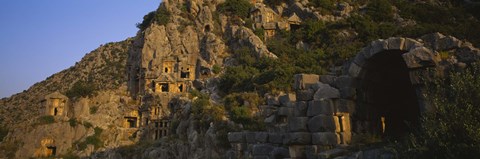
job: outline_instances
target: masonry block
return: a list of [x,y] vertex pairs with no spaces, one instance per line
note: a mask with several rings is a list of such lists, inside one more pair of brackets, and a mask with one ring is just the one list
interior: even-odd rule
[[318,116],[313,117],[309,120],[308,124],[308,128],[310,132],[335,132],[336,130],[335,117],[333,116],[322,115],[318,115]]
[[323,100],[314,100],[309,102],[307,113],[307,116],[311,117],[323,114],[324,115],[333,115],[334,113],[334,104],[332,100],[330,99],[325,99]]
[[311,74],[297,74],[295,75],[294,76],[294,89],[297,90],[307,89],[311,86],[319,82],[319,75]]
[[335,145],[339,144],[339,138],[336,133],[330,132],[320,132],[318,133],[312,133],[312,144],[317,145]]

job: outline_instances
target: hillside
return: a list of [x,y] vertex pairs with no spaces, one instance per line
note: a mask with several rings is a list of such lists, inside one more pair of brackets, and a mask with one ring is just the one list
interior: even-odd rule
[[[0,100],[0,158],[41,158],[52,157],[75,158],[268,158],[352,157],[361,152],[364,157],[396,155],[385,149],[372,146],[369,140],[395,139],[410,133],[404,121],[417,124],[421,113],[429,107],[422,93],[424,78],[448,75],[449,70],[457,71],[474,66],[480,56],[480,52],[475,46],[480,46],[479,6],[473,1],[400,1],[378,0],[369,1],[331,0],[212,0],[170,0],[161,3],[156,11],[149,12],[137,26],[139,30],[136,36],[120,42],[108,43],[89,53],[73,66],[49,77],[21,93]],[[391,103],[402,101],[404,106]],[[437,73],[428,72],[433,67]],[[401,113],[415,115],[397,115]]]

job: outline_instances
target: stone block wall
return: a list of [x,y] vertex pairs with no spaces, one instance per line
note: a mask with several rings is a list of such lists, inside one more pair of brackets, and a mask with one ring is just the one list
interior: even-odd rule
[[350,123],[351,121],[350,115],[354,113],[355,103],[353,100],[355,97],[355,89],[350,88],[352,80],[347,76],[336,77],[327,75],[323,76],[308,74],[298,74],[294,76],[295,82],[293,87],[296,92],[279,95],[266,95],[266,101],[267,105],[259,106],[261,115],[265,116],[265,123],[269,126],[266,132],[232,132],[228,134],[228,139],[232,146],[231,155],[229,155],[233,158],[319,158],[327,152],[332,150],[337,146],[349,144],[352,136]]

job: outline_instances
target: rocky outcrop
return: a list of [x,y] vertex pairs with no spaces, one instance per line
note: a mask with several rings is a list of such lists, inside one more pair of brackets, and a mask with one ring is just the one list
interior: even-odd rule
[[253,31],[245,27],[239,26],[231,26],[227,32],[232,37],[231,42],[234,50],[242,47],[246,47],[251,48],[254,52],[256,57],[260,58],[261,57],[277,58],[277,56],[269,51],[266,46],[260,38],[253,33]]

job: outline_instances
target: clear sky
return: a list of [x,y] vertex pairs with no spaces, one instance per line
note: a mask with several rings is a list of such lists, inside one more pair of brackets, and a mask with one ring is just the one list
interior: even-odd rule
[[78,61],[86,54],[105,43],[124,40],[126,38],[135,36],[137,29],[134,24],[142,21],[144,15],[156,9],[160,3],[160,0],[0,0],[0,98],[7,97],[27,89],[32,85],[45,79],[49,76],[55,73],[74,65]]

